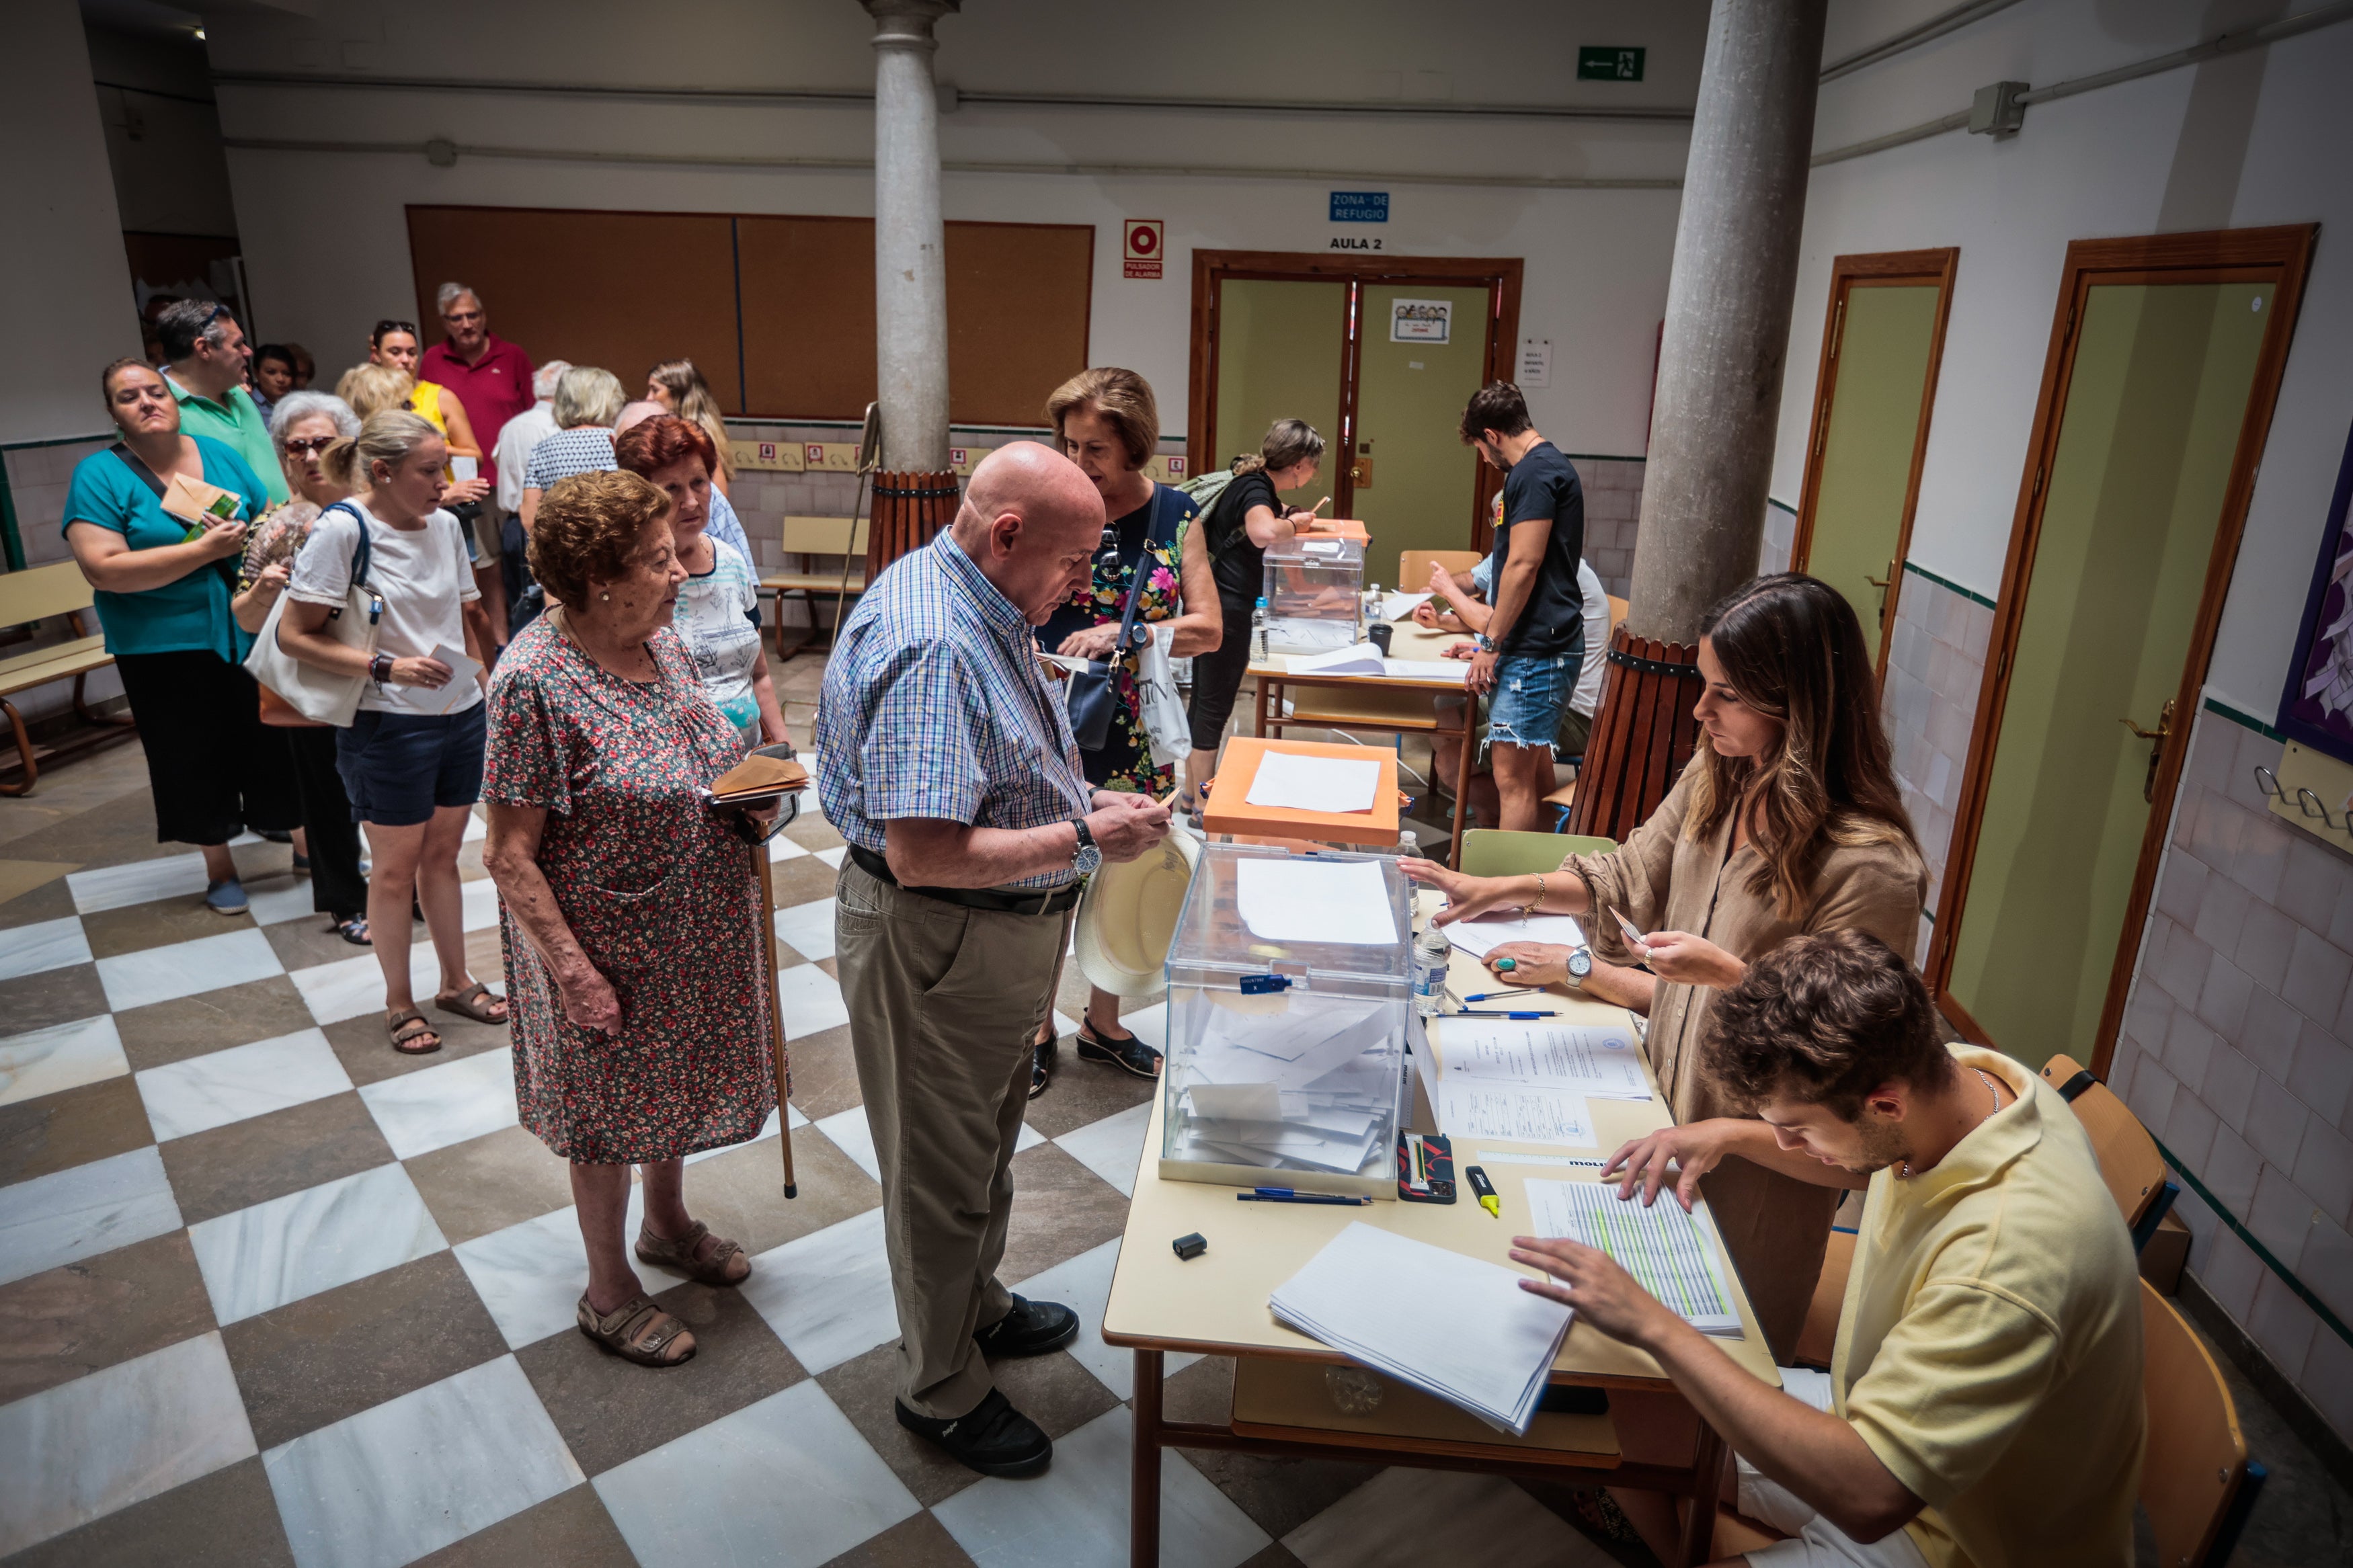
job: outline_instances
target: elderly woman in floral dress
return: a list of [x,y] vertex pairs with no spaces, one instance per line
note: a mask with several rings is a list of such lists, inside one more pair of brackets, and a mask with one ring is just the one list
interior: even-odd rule
[[581,1332],[611,1352],[648,1366],[674,1366],[694,1352],[683,1323],[651,1302],[629,1262],[624,1229],[632,1163],[643,1171],[646,1215],[634,1248],[638,1260],[714,1286],[738,1285],[751,1271],[741,1247],[691,1218],[681,1195],[684,1155],[756,1138],[776,1102],[760,907],[750,854],[733,822],[707,805],[702,793],[743,754],[739,735],[709,698],[671,620],[685,571],[673,552],[668,496],[635,474],[602,471],[559,480],[540,499],[529,561],[555,607],[513,637],[491,685],[486,865],[499,886],[521,1121],[568,1161],[590,1271],[576,1313]]

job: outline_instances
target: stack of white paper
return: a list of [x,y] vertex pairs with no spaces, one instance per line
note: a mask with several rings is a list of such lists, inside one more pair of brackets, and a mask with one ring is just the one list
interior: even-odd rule
[[1356,1222],[1350,1225],[1269,1299],[1276,1320],[1380,1373],[1465,1409],[1499,1430],[1525,1436],[1573,1314],[1569,1308],[1519,1289],[1522,1274]]
[[1275,1169],[1303,1169],[1354,1174],[1388,1157],[1383,1133],[1397,1089],[1386,1049],[1393,1012],[1377,1002],[1345,997],[1326,1000],[1303,992],[1290,995],[1279,1014],[1218,1012],[1187,1065],[1179,1091],[1186,1115],[1176,1145],[1181,1157]]
[[1499,1020],[1495,1028],[1471,1035],[1458,1023],[1446,1033],[1445,1067],[1446,1075],[1496,1084],[1549,1087],[1599,1098],[1644,1100],[1653,1098],[1630,1032],[1623,1027],[1563,1026],[1543,1022],[1511,1026]]
[[1587,944],[1581,927],[1574,917],[1564,915],[1538,915],[1524,919],[1509,913],[1498,913],[1455,922],[1441,927],[1452,946],[1475,958],[1483,958],[1496,947],[1508,942],[1529,942],[1577,948]]
[[1546,1238],[1570,1238],[1609,1254],[1648,1292],[1704,1333],[1724,1337],[1745,1337],[1715,1248],[1693,1215],[1665,1193],[1646,1207],[1639,1196],[1620,1200],[1615,1182],[1526,1181],[1534,1233]]
[[[1374,806],[1382,771],[1378,759],[1330,757],[1271,750],[1263,752],[1245,798],[1250,805],[1328,813],[1366,812]],[[1263,863],[1245,860],[1245,866]]]

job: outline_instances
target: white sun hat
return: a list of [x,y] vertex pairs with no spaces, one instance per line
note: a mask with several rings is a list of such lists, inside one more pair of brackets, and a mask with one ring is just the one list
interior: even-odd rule
[[1165,990],[1166,957],[1199,853],[1199,841],[1181,827],[1174,827],[1155,848],[1131,862],[1105,863],[1093,877],[1078,907],[1075,927],[1075,952],[1081,971],[1095,987],[1122,997],[1149,997]]

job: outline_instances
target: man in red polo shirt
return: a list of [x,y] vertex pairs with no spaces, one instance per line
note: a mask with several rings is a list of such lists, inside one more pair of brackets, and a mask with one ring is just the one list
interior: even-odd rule
[[[445,331],[445,340],[424,351],[416,371],[417,380],[437,384],[457,397],[483,447],[478,471],[496,488],[498,473],[489,445],[509,419],[534,405],[533,362],[522,348],[490,334],[480,297],[469,286],[454,281],[440,285],[436,302]],[[493,626],[503,635],[505,610],[496,508],[482,509],[487,522],[477,525],[475,574]]]

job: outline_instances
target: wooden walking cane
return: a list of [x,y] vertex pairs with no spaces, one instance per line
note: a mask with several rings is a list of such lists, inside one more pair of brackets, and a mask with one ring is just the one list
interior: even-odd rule
[[766,957],[766,990],[772,1016],[776,1095],[783,1164],[783,1194],[788,1201],[797,1196],[788,1108],[788,1053],[782,1019],[775,919],[776,911],[771,859],[766,843],[752,847],[762,896],[764,945]]

